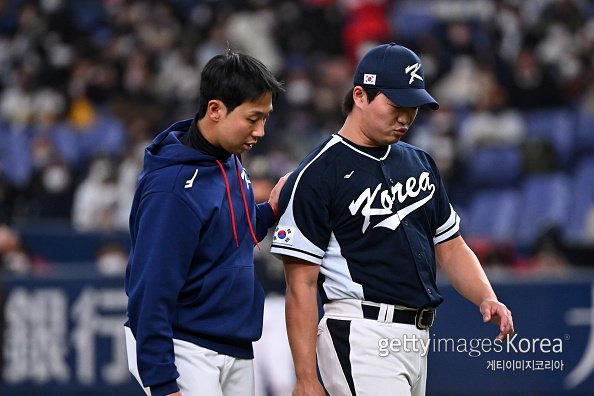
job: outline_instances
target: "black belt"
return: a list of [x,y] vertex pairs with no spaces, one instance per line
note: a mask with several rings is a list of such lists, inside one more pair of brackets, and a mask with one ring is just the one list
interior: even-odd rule
[[[404,310],[395,308],[393,315],[392,322],[415,325],[419,330],[427,329],[432,326],[435,318],[436,310],[433,308],[425,308],[413,310]],[[379,317],[380,307],[362,304],[361,306],[364,318],[378,320]]]

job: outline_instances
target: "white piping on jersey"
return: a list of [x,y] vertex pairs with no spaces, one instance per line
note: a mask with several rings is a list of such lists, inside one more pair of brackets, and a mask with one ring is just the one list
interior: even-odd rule
[[451,204],[450,205],[451,214],[444,224],[437,228],[436,233],[436,235],[438,235],[445,231],[449,228],[455,223],[456,219],[456,213],[453,208]]
[[[314,264],[321,265],[322,263],[322,259],[316,256],[303,251],[296,250],[289,247],[284,247],[280,245],[273,243],[271,249],[271,253],[274,255],[285,255],[301,259]],[[308,242],[306,238],[302,236],[302,238]]]
[[287,208],[292,208],[293,201],[296,189],[300,179],[303,174],[308,167],[313,163],[326,151],[331,147],[337,143],[342,142],[342,138],[338,135],[334,134],[327,144],[320,151],[301,171],[297,177],[294,185],[289,203]]
[[308,168],[314,162],[325,152],[331,147],[341,141],[340,137],[333,135],[326,145],[320,151],[300,172],[296,178],[288,205],[286,210],[279,221],[279,227],[291,228],[295,230],[293,237],[293,247],[287,247],[283,245],[273,243],[271,250],[272,254],[282,254],[300,258],[316,264],[322,264],[322,258],[325,252],[304,236],[301,232],[296,224],[293,213],[293,205],[296,189],[303,174]]
[[389,154],[391,148],[388,144],[386,153],[380,158],[377,158],[358,149],[345,141],[340,135],[336,134],[332,136],[337,136],[340,140],[340,142],[360,154],[370,158],[376,161],[382,161],[386,159]]
[[361,284],[354,282],[351,276],[347,262],[341,252],[341,248],[333,232],[332,231],[326,252],[322,260],[322,264],[320,271],[325,278],[322,286],[326,295],[329,300],[335,300],[349,298],[353,299],[364,300],[363,288]]
[[434,245],[435,244],[437,244],[446,240],[459,231],[460,217],[455,213],[453,209],[452,210],[453,214],[454,212],[455,218],[455,222],[451,229],[450,229],[446,232],[433,238]]

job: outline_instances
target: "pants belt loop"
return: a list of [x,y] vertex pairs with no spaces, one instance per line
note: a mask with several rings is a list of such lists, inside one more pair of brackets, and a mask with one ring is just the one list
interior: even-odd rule
[[377,319],[379,322],[386,323],[386,315],[388,307],[387,304],[381,303],[380,302],[380,307],[378,317]]
[[394,314],[394,309],[395,309],[394,305],[389,304],[388,306],[387,304],[386,321],[388,323],[392,323]]

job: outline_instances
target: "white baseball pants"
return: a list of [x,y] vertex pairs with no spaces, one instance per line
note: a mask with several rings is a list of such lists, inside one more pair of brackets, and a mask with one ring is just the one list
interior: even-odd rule
[[[240,359],[218,353],[185,341],[173,339],[175,359],[175,364],[180,375],[177,379],[177,383],[183,396],[254,396],[254,382],[253,361],[249,359]],[[143,388],[146,394],[150,396],[150,389],[143,386],[137,367],[136,348],[136,341],[130,329],[125,326],[129,370]]]
[[[363,318],[360,300],[339,300],[324,305],[325,314],[318,326],[317,349],[318,364],[325,388],[331,396],[345,396],[349,395],[366,396],[425,396],[427,369],[427,356],[423,352],[423,346],[428,346],[428,330],[419,330],[416,326],[407,324],[382,322],[376,320]],[[414,339],[419,340],[414,348]]]

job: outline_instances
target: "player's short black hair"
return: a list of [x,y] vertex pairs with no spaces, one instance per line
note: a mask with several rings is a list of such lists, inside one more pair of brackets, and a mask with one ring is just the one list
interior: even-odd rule
[[[346,117],[352,110],[354,105],[353,94],[354,86],[345,96],[342,107],[342,111]],[[380,92],[379,88],[362,87],[366,94],[368,102],[372,102]]]
[[225,53],[214,57],[204,66],[201,74],[200,91],[198,109],[196,120],[205,117],[209,100],[217,99],[222,100],[229,113],[245,102],[253,101],[265,94],[270,92],[274,101],[283,90],[282,83],[278,81],[262,62],[251,56],[229,50]]

